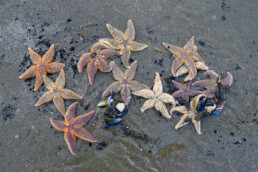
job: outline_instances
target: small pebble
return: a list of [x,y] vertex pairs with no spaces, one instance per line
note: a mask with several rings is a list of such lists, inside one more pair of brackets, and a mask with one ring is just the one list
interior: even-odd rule
[[19,137],[19,135],[15,135],[15,139],[18,139]]

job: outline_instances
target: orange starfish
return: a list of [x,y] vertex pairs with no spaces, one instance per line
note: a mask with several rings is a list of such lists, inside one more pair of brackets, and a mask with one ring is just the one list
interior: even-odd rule
[[76,137],[78,137],[83,140],[85,140],[91,142],[95,142],[97,141],[96,138],[83,127],[88,121],[92,119],[94,115],[94,111],[92,111],[83,115],[76,117],[75,118],[75,113],[78,105],[77,101],[69,106],[65,114],[65,119],[64,121],[58,120],[51,118],[50,119],[51,124],[58,130],[63,131],[64,133],[64,137],[70,151],[73,155],[76,155],[77,151],[76,146]]
[[54,84],[54,82],[51,79],[44,75],[43,78],[45,86],[48,90],[48,91],[43,94],[40,98],[35,105],[35,106],[39,106],[52,100],[55,106],[59,111],[62,115],[65,115],[65,107],[63,99],[82,99],[82,97],[74,92],[70,90],[66,89],[64,89],[65,83],[65,74],[63,69],[62,69]]
[[131,51],[140,51],[148,47],[148,45],[134,41],[135,37],[135,31],[134,26],[131,20],[128,20],[127,25],[127,27],[125,33],[110,25],[111,24],[106,24],[107,27],[109,31],[114,38],[115,39],[103,38],[99,40],[99,41],[108,45],[112,48],[115,49],[119,50],[124,54],[121,56],[121,60],[124,65],[128,68],[129,66],[129,61],[131,53]]
[[113,82],[103,93],[102,96],[106,96],[110,95],[110,91],[112,91],[115,93],[119,92],[120,91],[121,96],[125,104],[127,99],[131,95],[130,90],[137,91],[144,89],[151,89],[146,85],[141,83],[133,80],[134,77],[136,72],[137,66],[137,61],[136,61],[132,63],[124,73],[122,71],[117,65],[114,61],[113,68],[112,72],[114,77],[117,81]]
[[110,72],[112,69],[112,62],[109,63],[105,60],[108,58],[112,56],[118,56],[123,54],[119,51],[114,50],[112,49],[108,46],[101,43],[95,43],[92,47],[90,53],[86,53],[82,55],[78,63],[78,70],[80,73],[82,72],[84,67],[87,65],[87,69],[88,77],[90,85],[92,85],[97,71],[98,69],[102,72]]
[[[172,64],[171,69],[172,74],[176,77],[180,74],[188,72],[188,74],[184,80],[184,81],[193,80],[195,77],[197,73],[197,68],[207,70],[208,67],[205,64],[203,60],[197,51],[197,47],[194,44],[194,36],[192,36],[192,37],[186,44],[183,48],[169,44],[165,43],[162,44],[172,53],[173,53],[176,58],[175,59]],[[178,70],[179,70],[181,66],[185,66],[180,70],[183,70],[185,72],[180,71],[179,73]],[[200,62],[202,63],[198,63],[196,64],[196,62]],[[195,65],[199,64],[198,65],[198,67]],[[187,69],[184,68],[186,67]]]
[[30,48],[28,48],[28,49],[33,65],[27,70],[18,78],[23,79],[25,79],[33,77],[37,77],[36,78],[34,86],[34,91],[38,89],[43,83],[43,75],[47,75],[47,73],[56,73],[63,69],[65,65],[62,63],[52,62],[52,61],[54,57],[54,43],[49,49],[43,56],[42,58],[33,50]]

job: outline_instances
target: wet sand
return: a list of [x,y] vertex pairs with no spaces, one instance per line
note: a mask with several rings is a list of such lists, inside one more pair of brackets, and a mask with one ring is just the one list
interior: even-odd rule
[[[0,171],[254,171],[258,171],[258,148],[257,103],[258,29],[257,2],[253,0],[248,1],[236,0],[207,1],[203,0],[195,1],[174,1],[164,0],[134,1],[130,0],[122,2],[117,0],[104,1],[98,0],[90,1],[76,0],[72,1],[64,0],[49,1],[29,0],[6,1],[0,0],[0,7],[0,155]],[[132,19],[136,32],[136,41],[148,44],[148,48],[140,52],[133,52],[131,58],[138,61],[138,67],[135,79],[152,87],[155,72],[159,72],[164,77],[163,84],[164,92],[171,92],[171,84],[164,79],[171,77],[170,69],[173,58],[169,52],[161,45],[165,42],[182,47],[190,37],[194,35],[196,45],[200,54],[209,68],[224,76],[227,71],[231,72],[234,78],[233,84],[227,94],[227,102],[221,114],[202,119],[202,135],[197,134],[192,123],[176,131],[173,129],[181,116],[175,114],[170,121],[162,117],[153,108],[141,114],[140,108],[145,100],[141,98],[133,97],[129,111],[122,123],[108,129],[104,129],[104,109],[97,109],[96,105],[106,87],[114,81],[111,73],[97,73],[93,86],[89,85],[86,72],[79,74],[76,66],[80,56],[89,50],[91,46],[101,38],[112,37],[104,24],[109,23],[118,28],[125,31],[127,19]],[[78,139],[77,146],[78,152],[77,156],[73,156],[69,151],[63,137],[63,133],[52,127],[49,121],[51,117],[62,119],[61,115],[50,102],[39,107],[33,106],[39,98],[46,90],[43,85],[38,91],[33,91],[35,78],[24,80],[17,79],[31,64],[28,52],[28,46],[41,55],[45,53],[51,44],[55,44],[55,56],[54,61],[65,63],[66,88],[71,89],[84,97],[79,102],[80,106],[77,111],[77,115],[83,114],[87,111],[95,110],[97,115],[84,127],[99,139],[97,143],[91,143]],[[75,100],[66,100],[65,104],[67,108]],[[59,74],[47,75],[54,80]],[[196,80],[204,77],[201,70]],[[110,58],[120,64],[119,57]],[[163,52],[156,52],[154,47],[161,48]]]

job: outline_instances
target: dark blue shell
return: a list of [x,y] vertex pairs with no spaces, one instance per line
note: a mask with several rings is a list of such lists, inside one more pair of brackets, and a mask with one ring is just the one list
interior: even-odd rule
[[197,110],[199,112],[204,111],[205,110],[206,98],[202,98],[204,99],[202,100],[198,103]]

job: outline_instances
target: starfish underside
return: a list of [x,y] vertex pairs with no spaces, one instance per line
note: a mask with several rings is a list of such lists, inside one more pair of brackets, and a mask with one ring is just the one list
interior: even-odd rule
[[32,63],[34,64],[24,72],[19,78],[21,79],[25,79],[33,77],[36,77],[34,87],[34,91],[38,89],[43,83],[43,75],[47,75],[47,73],[55,73],[60,72],[60,70],[64,68],[65,65],[62,63],[52,62],[52,61],[54,57],[54,43],[45,54],[44,54],[42,58],[33,50],[30,48],[28,48],[28,49]]
[[64,121],[51,118],[50,119],[51,124],[58,130],[64,132],[64,137],[70,151],[73,155],[76,155],[77,151],[76,146],[76,137],[78,137],[83,140],[85,140],[91,142],[95,142],[97,141],[96,138],[83,127],[88,121],[92,119],[94,115],[94,111],[92,111],[83,115],[76,117],[75,118],[75,113],[78,105],[77,101],[69,106],[65,114],[65,119]]
[[134,81],[133,79],[136,73],[137,65],[137,61],[136,61],[130,65],[124,73],[122,71],[114,61],[113,66],[113,71],[112,69],[113,77],[117,80],[110,85],[109,85],[107,89],[103,92],[102,96],[108,96],[110,95],[110,91],[112,91],[115,93],[120,92],[122,100],[126,103],[126,100],[130,97],[131,93],[131,89],[132,91],[136,91],[144,89],[149,89],[149,87],[148,86],[137,81]]
[[64,99],[82,99],[82,97],[74,92],[70,90],[66,89],[64,89],[65,83],[65,74],[63,69],[62,69],[54,84],[54,82],[51,79],[44,75],[43,78],[45,86],[45,87],[49,90],[43,94],[40,98],[35,105],[35,106],[39,106],[52,100],[55,106],[59,111],[62,115],[65,115],[65,107],[63,98]]
[[133,94],[137,96],[140,96],[148,100],[145,101],[141,109],[142,113],[143,112],[147,109],[154,107],[158,111],[165,117],[167,118],[171,118],[166,107],[165,103],[169,103],[172,105],[172,109],[174,107],[176,103],[174,97],[166,93],[163,93],[163,89],[161,79],[159,73],[156,73],[156,75],[154,83],[153,90],[148,89],[144,89],[139,91],[133,91]]
[[197,47],[194,44],[194,36],[192,36],[192,37],[186,44],[183,48],[169,44],[165,43],[162,44],[176,57],[173,62],[171,67],[171,71],[174,77],[177,77],[186,73],[188,73],[188,74],[184,80],[184,81],[193,80],[195,77],[197,73],[197,69],[207,70],[208,68],[205,64],[203,60],[197,51]]
[[87,69],[88,77],[90,85],[92,85],[94,81],[95,76],[98,69],[102,72],[110,72],[112,69],[112,62],[107,63],[106,59],[110,58],[109,57],[122,55],[122,52],[111,49],[110,47],[104,44],[100,43],[95,43],[92,47],[90,51],[90,53],[86,53],[81,56],[79,61],[78,64],[78,70],[80,73],[82,72],[84,67],[87,65]]
[[148,45],[134,41],[135,37],[135,31],[134,26],[131,20],[128,20],[127,25],[127,27],[125,33],[112,26],[109,24],[106,25],[109,31],[113,37],[113,39],[107,38],[103,38],[98,41],[101,42],[110,46],[111,48],[119,50],[123,53],[121,57],[121,60],[123,64],[127,67],[129,66],[129,61],[131,53],[131,51],[140,51],[148,47],[146,46]]

